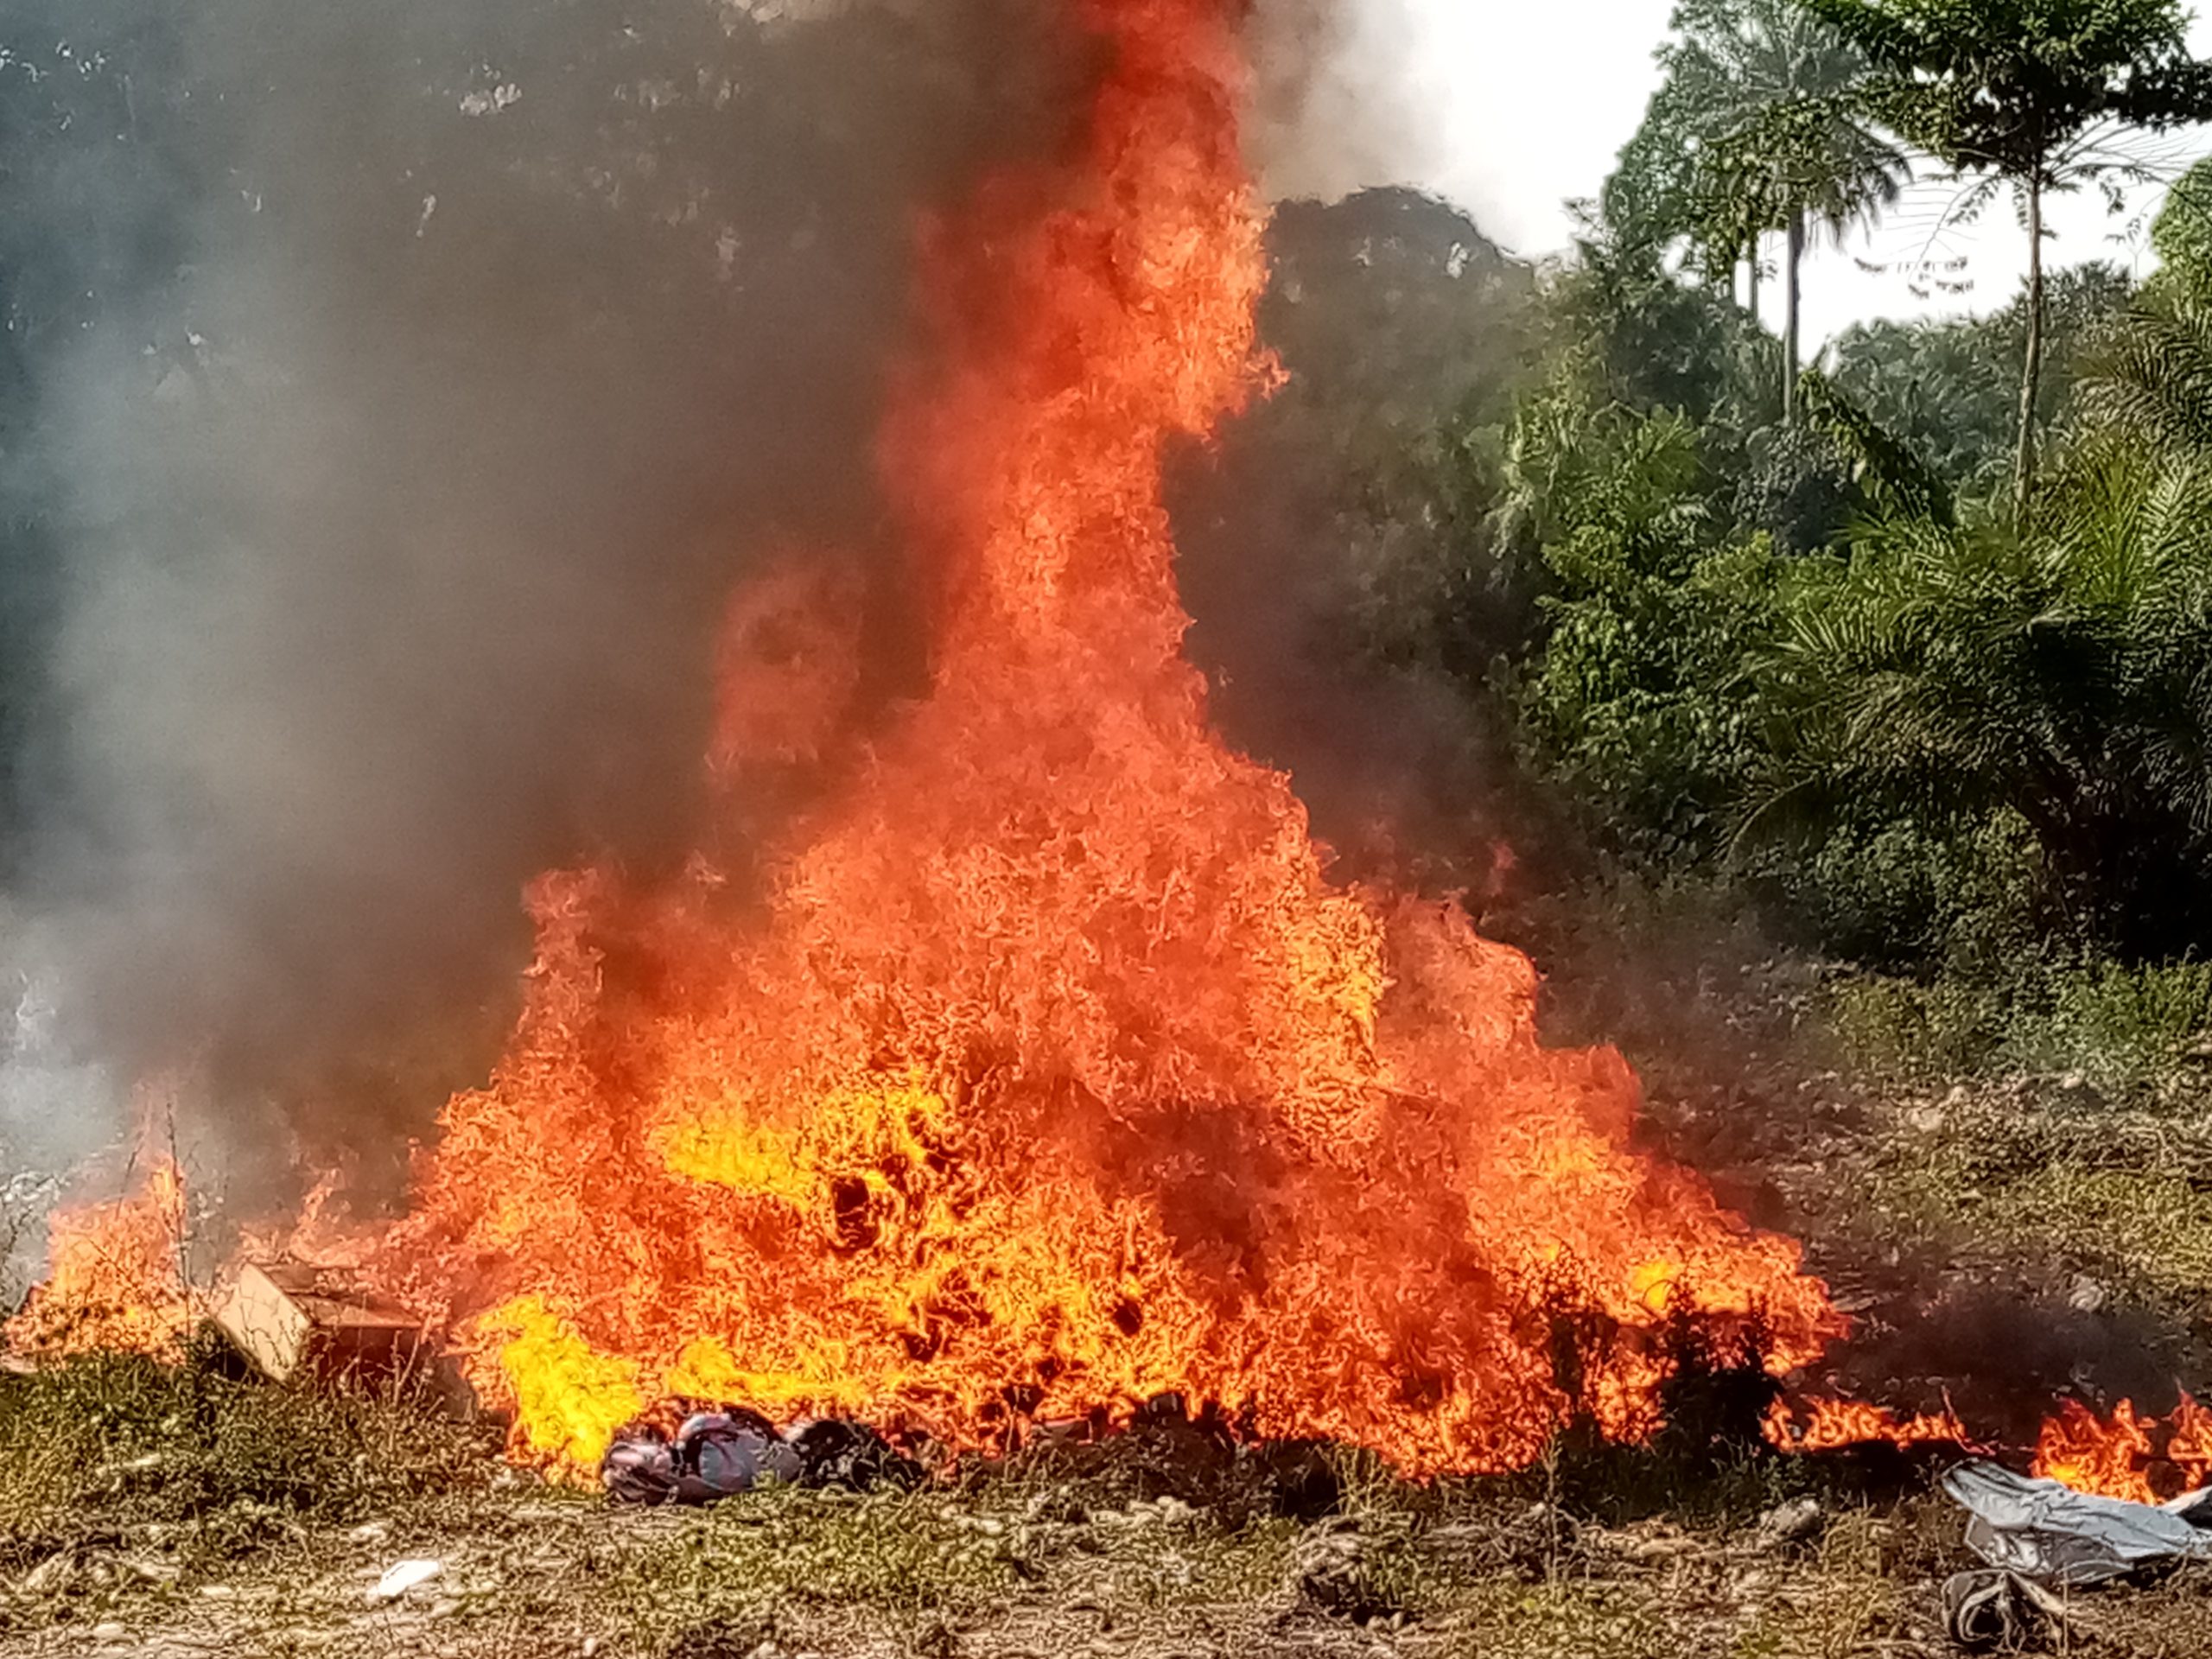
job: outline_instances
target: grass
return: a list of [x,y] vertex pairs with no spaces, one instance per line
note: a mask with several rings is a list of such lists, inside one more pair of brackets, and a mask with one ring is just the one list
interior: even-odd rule
[[2027,964],[2002,983],[1941,977],[1929,982],[1854,974],[1827,986],[1815,1019],[1849,1069],[1875,1080],[1894,1083],[2028,1076],[2068,1078],[2106,1094],[2174,1101],[2200,1094],[2206,1081],[2201,1049],[2212,1032],[2212,963],[2184,963],[2134,967],[2109,963]]
[[2212,1122],[2170,1111],[2073,1103],[2063,1090],[2053,1096],[2025,1089],[1980,1091],[1961,1088],[1918,1112],[1919,1124],[1886,1147],[1872,1168],[1867,1200],[1898,1232],[1925,1239],[1969,1238],[1978,1252],[2089,1275],[2115,1299],[2186,1324],[2203,1318],[2206,1287],[2212,1284]]
[[[353,1653],[576,1654],[588,1640],[610,1659],[728,1659],[756,1652],[885,1653],[1054,1652],[1103,1643],[1136,1655],[1190,1650],[1189,1632],[1211,1630],[1210,1651],[1353,1653],[1407,1640],[1429,1654],[1654,1655],[1683,1556],[1644,1563],[1629,1548],[1656,1526],[1727,1577],[1726,1553],[1778,1493],[1818,1489],[1817,1475],[1786,1459],[1706,1460],[1701,1473],[1669,1454],[1583,1448],[1516,1478],[1405,1483],[1366,1454],[1325,1450],[1336,1513],[1316,1520],[1270,1512],[1282,1489],[1265,1460],[1160,1430],[1081,1449],[963,1468],[916,1491],[852,1494],[769,1488],[703,1510],[639,1510],[503,1476],[483,1432],[436,1421],[418,1402],[238,1382],[206,1369],[105,1357],[0,1382],[0,1639],[114,1625],[134,1635],[180,1630],[231,1651],[303,1656],[341,1641]],[[384,1566],[417,1554],[444,1562],[443,1575],[407,1603],[372,1609],[363,1592]],[[1197,1480],[1208,1501],[1195,1505],[1157,1489]],[[1716,1630],[1757,1621],[1741,1608],[1713,1614]],[[1647,1518],[1672,1489],[1673,1519]]]
[[[446,1421],[424,1398],[277,1389],[229,1377],[203,1361],[181,1367],[102,1357],[0,1382],[0,1642],[78,1639],[98,1624],[191,1634],[212,1651],[575,1657],[587,1642],[605,1659],[736,1659],[756,1653],[1011,1659],[1020,1653],[1409,1655],[1414,1659],[1834,1659],[1938,1653],[1933,1586],[1964,1563],[1955,1510],[1890,1472],[1772,1455],[1726,1434],[1624,1450],[1563,1435],[1538,1467],[1506,1478],[1405,1483],[1373,1457],[1325,1447],[1261,1457],[1174,1419],[1090,1446],[1044,1446],[1002,1462],[967,1461],[918,1491],[861,1496],[768,1490],[700,1512],[626,1510],[504,1472],[490,1432]],[[1911,1249],[1985,1275],[2093,1274],[2115,1306],[2200,1320],[2212,1266],[2212,1074],[2198,1070],[2212,975],[2202,969],[2040,971],[2005,994],[1834,975],[1715,925],[1719,943],[1675,954],[1661,937],[1638,945],[1628,973],[1594,930],[1547,995],[1555,1039],[1619,1033],[1655,1085],[1655,1135],[1702,1129],[1707,1146],[1834,1198],[1807,1235],[1817,1246]],[[2190,1576],[2099,1608],[2108,1652],[2194,1652],[2212,1576]],[[443,1560],[445,1575],[403,1605],[371,1610],[362,1593],[385,1566],[408,1554]],[[1803,1545],[1762,1541],[1758,1518],[1788,1499],[1819,1498],[1824,1525]],[[1815,1109],[1847,1095],[1864,1110],[1840,1118]]]
[[30,1581],[41,1593],[0,1607],[0,1630],[50,1622],[145,1597],[186,1592],[238,1560],[296,1544],[309,1527],[345,1525],[395,1504],[486,1488],[497,1475],[496,1436],[451,1422],[407,1395],[283,1389],[233,1378],[205,1363],[168,1365],[139,1356],[90,1355],[29,1376],[0,1375],[0,1569]]

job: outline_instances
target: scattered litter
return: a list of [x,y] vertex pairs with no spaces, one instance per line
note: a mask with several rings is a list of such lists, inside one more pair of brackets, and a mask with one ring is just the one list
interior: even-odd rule
[[1967,1649],[2017,1651],[2046,1632],[2066,1637],[2080,1621],[2059,1592],[2102,1583],[2160,1566],[2212,1557],[2212,1491],[2193,1492],[2157,1506],[2078,1492],[2054,1481],[2021,1476],[1991,1463],[1961,1465],[1944,1476],[1943,1489],[1969,1513],[1965,1542],[1988,1567],[1953,1575],[1942,1587],[1945,1624],[1952,1641]]
[[781,1432],[757,1412],[734,1409],[694,1415],[683,1423],[672,1440],[649,1428],[615,1440],[601,1463],[601,1480],[615,1500],[644,1504],[703,1504],[750,1491],[766,1481],[807,1487],[836,1486],[861,1491],[885,1481],[911,1485],[921,1471],[875,1432],[861,1425],[830,1420],[806,1422]]
[[1944,1477],[1945,1491],[1970,1512],[1965,1539],[1969,1548],[1996,1568],[2041,1584],[2084,1586],[2120,1577],[2152,1565],[2190,1559],[2212,1560],[2212,1533],[2191,1523],[2197,1514],[2212,1522],[2212,1491],[2191,1493],[2158,1507],[2077,1492],[2054,1481],[2027,1478],[1985,1461],[1957,1466]]
[[425,1343],[422,1321],[369,1293],[352,1270],[298,1262],[247,1263],[213,1323],[234,1347],[271,1380],[283,1383],[297,1376],[388,1376],[404,1372],[416,1361]]
[[2022,1652],[2046,1630],[2070,1635],[2075,1624],[2064,1602],[2054,1592],[2013,1572],[1986,1569],[1957,1573],[1946,1581],[1942,1592],[1947,1630],[1954,1643],[1972,1651]]
[[428,1559],[410,1559],[399,1561],[386,1570],[368,1593],[368,1600],[372,1604],[382,1604],[397,1600],[412,1590],[442,1576],[445,1569],[442,1562]]
[[29,1570],[17,1584],[18,1593],[36,1596],[53,1593],[65,1587],[78,1573],[79,1564],[74,1554],[66,1549],[50,1555]]
[[1803,1542],[1812,1538],[1821,1530],[1824,1516],[1820,1500],[1808,1497],[1777,1505],[1760,1517],[1756,1529],[1760,1542],[1771,1548]]

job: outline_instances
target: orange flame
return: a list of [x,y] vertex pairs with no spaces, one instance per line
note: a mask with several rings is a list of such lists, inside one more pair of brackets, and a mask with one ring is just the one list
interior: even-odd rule
[[[644,893],[604,869],[546,875],[528,896],[539,940],[519,1029],[489,1085],[451,1101],[410,1221],[385,1251],[393,1287],[454,1320],[480,1390],[516,1412],[516,1451],[542,1463],[588,1464],[622,1421],[669,1395],[923,1421],[955,1443],[988,1441],[1014,1416],[1076,1414],[1171,1389],[1243,1413],[1255,1433],[1332,1436],[1381,1449],[1414,1471],[1525,1462],[1573,1408],[1553,1370],[1548,1310],[1562,1297],[1618,1335],[1583,1375],[1602,1422],[1624,1435],[1647,1428],[1662,1367],[1653,1340],[1670,1308],[1764,1322],[1777,1370],[1807,1361],[1843,1327],[1789,1240],[1751,1232],[1693,1179],[1630,1149],[1636,1084],[1616,1054],[1547,1052],[1535,1037],[1533,969],[1444,904],[1332,885],[1288,779],[1228,750],[1205,724],[1202,680],[1186,661],[1160,472],[1169,443],[1201,435],[1273,376],[1254,339],[1263,220],[1240,162],[1236,117],[1244,83],[1230,0],[1097,0],[1079,12],[1114,48],[1079,162],[995,181],[964,219],[927,233],[942,364],[910,372],[887,429],[881,466],[935,601],[931,686],[770,856],[766,916],[738,911],[704,854],[682,884]],[[781,724],[736,706],[721,719],[715,773],[814,751],[836,722],[819,707]],[[850,684],[831,630],[789,624],[797,686]],[[726,701],[763,690],[725,648]],[[737,639],[790,597],[732,612]]]
[[1850,1446],[1888,1444],[1901,1447],[1929,1445],[1970,1448],[1976,1443],[1951,1410],[1901,1419],[1888,1409],[1866,1403],[1828,1399],[1804,1401],[1801,1412],[1780,1399],[1770,1409],[1764,1423],[1767,1441],[1781,1450],[1809,1453],[1833,1451]]
[[177,1356],[196,1313],[180,1261],[188,1216],[182,1172],[167,1158],[154,1164],[138,1189],[118,1200],[57,1210],[49,1221],[48,1274],[16,1315],[0,1328],[0,1344],[18,1354],[49,1359],[101,1350]]
[[2157,1419],[2139,1417],[2130,1401],[2121,1400],[2109,1420],[2102,1420],[2078,1401],[2069,1400],[2043,1426],[2031,1472],[2082,1491],[2148,1504],[2157,1502],[2147,1472],[2153,1452],[2149,1431],[2157,1426]]
[[2166,1456],[2180,1472],[2184,1491],[2198,1491],[2212,1484],[2212,1414],[2184,1390],[2176,1412],[2169,1420],[2170,1433]]
[[[2158,1503],[2158,1484],[2176,1493],[2202,1490],[2212,1483],[2212,1414],[2184,1390],[2175,1411],[2164,1419],[2139,1414],[2130,1400],[2121,1400],[2107,1420],[2077,1401],[2069,1400],[2043,1425],[2031,1472],[2082,1491],[2145,1503]],[[2158,1484],[2151,1475],[2163,1467]]]

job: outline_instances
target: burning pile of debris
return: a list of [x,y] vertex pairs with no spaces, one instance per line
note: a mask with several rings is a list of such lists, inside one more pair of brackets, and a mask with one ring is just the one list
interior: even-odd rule
[[[1275,371],[1254,332],[1263,214],[1242,159],[1239,0],[1068,7],[1109,45],[1082,142],[988,186],[927,239],[932,354],[899,377],[881,445],[886,487],[931,605],[927,686],[875,720],[857,758],[822,753],[858,724],[859,643],[838,584],[787,571],[732,602],[708,777],[728,812],[758,776],[809,772],[808,802],[740,875],[703,846],[677,877],[644,882],[612,866],[546,874],[527,895],[538,939],[518,1027],[489,1079],[449,1101],[400,1221],[366,1226],[346,1269],[255,1259],[234,1266],[211,1319],[236,1354],[276,1384],[437,1369],[508,1426],[511,1459],[645,1504],[711,1502],[766,1484],[898,1486],[922,1478],[908,1423],[955,1464],[1075,1425],[1143,1425],[1148,1399],[1224,1456],[1274,1459],[1285,1504],[1333,1503],[1311,1446],[1359,1448],[1415,1477],[1522,1471],[1574,1436],[1621,1449],[1713,1438],[1682,1408],[1683,1354],[1714,1354],[1753,1439],[1796,1452],[1963,1443],[1955,1419],[1783,1394],[1851,1328],[1792,1239],[1752,1227],[1637,1138],[1637,1083],[1617,1053],[1553,1050],[1537,1037],[1535,969],[1447,901],[1338,880],[1287,777],[1232,751],[1207,721],[1205,681],[1187,659],[1161,480],[1166,456],[1266,390]],[[202,1316],[178,1259],[182,1177],[162,1164],[138,1197],[61,1217],[50,1281],[8,1330],[23,1350],[176,1351]],[[1990,1476],[1959,1476],[1990,1541],[2082,1520]],[[2050,1472],[2097,1485],[2102,1466],[2047,1448]],[[2194,1414],[2169,1431],[2174,1459],[2202,1440]]]

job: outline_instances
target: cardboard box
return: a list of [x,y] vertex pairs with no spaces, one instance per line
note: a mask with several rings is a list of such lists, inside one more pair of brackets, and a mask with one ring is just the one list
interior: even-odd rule
[[295,1262],[245,1265],[226,1302],[216,1315],[216,1323],[234,1346],[273,1381],[288,1382],[297,1376],[391,1376],[404,1372],[425,1354],[425,1333],[419,1319],[365,1292],[350,1270]]

